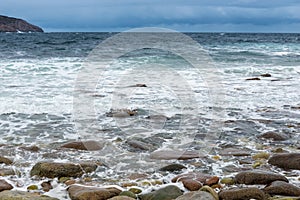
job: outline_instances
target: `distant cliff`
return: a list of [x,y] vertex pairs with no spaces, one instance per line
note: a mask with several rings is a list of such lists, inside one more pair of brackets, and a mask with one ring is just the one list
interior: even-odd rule
[[43,32],[43,28],[42,30],[40,27],[33,25],[29,23],[24,20],[16,18],[9,17],[0,15],[0,32],[19,32],[17,31],[24,32]]

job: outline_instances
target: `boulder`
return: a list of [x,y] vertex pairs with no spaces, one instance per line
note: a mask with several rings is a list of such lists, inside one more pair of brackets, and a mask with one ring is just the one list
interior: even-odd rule
[[35,164],[31,170],[30,175],[33,176],[45,177],[52,178],[59,177],[57,178],[64,177],[79,177],[83,175],[85,173],[89,173],[95,171],[97,168],[97,164],[93,163],[82,163],[78,164],[70,163],[64,163],[44,162],[40,162],[36,164]]
[[289,183],[281,181],[275,181],[270,184],[271,185],[266,186],[263,190],[271,195],[278,195],[295,196],[300,196],[300,188]]
[[84,150],[95,151],[100,150],[104,147],[104,143],[103,142],[101,143],[96,141],[90,140],[88,141],[76,141],[67,143],[61,146],[63,148],[68,148],[80,150]]
[[106,188],[92,187],[80,185],[73,184],[75,185],[71,185],[67,190],[71,199],[74,200],[106,200],[115,196],[119,195],[121,191],[115,188]]
[[141,195],[139,195],[139,198],[142,200],[171,200],[175,199],[183,194],[183,193],[178,187],[173,185],[170,185],[165,187],[149,193]]
[[269,164],[274,165],[281,168],[286,169],[295,169],[300,170],[300,153],[281,153],[277,154],[274,154],[268,161]]
[[0,192],[1,192],[5,190],[9,190],[13,189],[13,186],[5,181],[5,180],[0,179]]
[[189,192],[181,196],[180,196],[174,200],[215,200],[215,199],[210,193],[202,191],[196,191],[192,192]]
[[25,32],[43,32],[43,31],[40,27],[33,25],[29,23],[24,20],[16,18],[4,16],[0,15],[0,32],[19,32],[17,31]]
[[235,179],[236,183],[241,184],[251,185],[256,184],[268,184],[274,181],[278,181],[277,180],[288,182],[288,180],[285,176],[271,172],[264,171],[260,170],[251,170],[247,171],[239,172],[235,177]]
[[219,196],[220,200],[247,200],[251,199],[262,200],[266,200],[268,199],[268,195],[261,190],[257,188],[235,188],[237,189],[222,190],[219,194]]
[[23,191],[19,191],[13,190],[15,191],[6,191],[0,192],[0,200],[59,200],[59,199],[51,197],[44,195],[40,195],[36,193],[25,192]]

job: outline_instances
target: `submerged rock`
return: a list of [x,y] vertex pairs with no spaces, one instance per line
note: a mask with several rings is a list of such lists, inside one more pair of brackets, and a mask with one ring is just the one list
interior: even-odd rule
[[5,181],[5,180],[0,179],[0,192],[1,192],[5,190],[9,190],[13,189],[13,186]]
[[264,73],[266,74],[262,74],[259,76],[264,77],[271,77],[272,75],[268,73]]
[[235,148],[229,147],[231,148],[227,148],[220,150],[219,154],[222,156],[250,156],[252,152],[252,150],[248,149]]
[[183,193],[178,187],[173,185],[170,185],[165,187],[147,194],[139,195],[139,198],[142,200],[171,200],[175,199],[183,194]]
[[51,197],[44,195],[40,195],[36,193],[25,192],[23,191],[19,191],[13,190],[15,191],[6,191],[0,192],[0,200],[59,200],[59,199]]
[[152,159],[163,160],[170,160],[174,159],[181,160],[186,160],[190,159],[199,158],[201,157],[200,153],[197,151],[184,151],[166,150],[158,150],[156,151],[155,151],[150,154],[150,158]]
[[262,200],[266,200],[268,199],[268,195],[261,190],[257,188],[240,188],[236,189],[222,190],[219,194],[219,198],[222,200],[247,200],[251,199]]
[[252,185],[255,184],[268,184],[274,181],[278,181],[277,180],[288,182],[288,180],[285,176],[278,174],[270,172],[259,170],[248,170],[250,171],[245,171],[238,173],[235,177],[236,182],[240,184]]
[[74,200],[106,200],[115,196],[119,195],[121,192],[121,191],[115,188],[106,188],[92,187],[80,185],[71,185],[67,190],[71,199]]
[[43,31],[40,27],[33,25],[29,23],[24,20],[16,18],[4,16],[0,15],[0,32],[19,32],[17,31],[25,32],[43,32]]
[[100,150],[104,147],[104,143],[102,143],[95,141],[92,140],[88,141],[76,141],[67,143],[61,146],[63,148],[70,148],[80,150],[86,150],[93,151]]
[[33,166],[31,170],[30,175],[33,176],[38,175],[36,176],[43,177],[53,178],[58,177],[58,178],[63,177],[79,177],[83,175],[85,173],[89,173],[95,171],[97,167],[97,164],[93,163],[82,163],[78,164],[70,163],[62,163],[44,162],[40,162]]
[[278,195],[295,196],[300,196],[300,188],[293,185],[289,183],[281,181],[275,181],[270,184],[272,185],[269,185],[263,189],[266,192],[272,195]]
[[252,80],[262,80],[260,78],[256,77],[252,78],[248,78],[246,79],[247,81]]
[[284,169],[295,169],[300,170],[300,153],[281,153],[277,154],[274,154],[268,161],[268,163]]
[[180,164],[171,164],[169,165],[168,165],[159,169],[161,171],[170,171],[168,172],[180,171],[187,168],[187,167],[184,166]]
[[13,161],[5,157],[1,156],[0,157],[0,164],[3,163],[7,165],[9,165],[13,163]]
[[202,191],[193,191],[195,192],[190,192],[178,197],[178,198],[174,199],[177,200],[216,200],[210,193]]
[[271,139],[275,141],[283,141],[288,139],[288,137],[287,136],[283,134],[270,131],[265,133],[264,133],[257,137],[267,139]]

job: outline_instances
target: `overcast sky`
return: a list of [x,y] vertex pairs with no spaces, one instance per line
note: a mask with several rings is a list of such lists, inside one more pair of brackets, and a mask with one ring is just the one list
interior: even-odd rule
[[225,32],[300,32],[300,0],[150,0],[45,0],[1,0],[0,11],[0,15],[5,15],[23,18],[32,23],[40,26],[46,31],[121,31],[139,27],[161,27],[174,29],[178,31]]

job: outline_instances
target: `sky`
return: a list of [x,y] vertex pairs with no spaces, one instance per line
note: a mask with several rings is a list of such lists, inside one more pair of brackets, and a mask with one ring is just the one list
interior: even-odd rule
[[0,15],[6,15],[24,19],[31,23],[42,27],[46,32],[69,31],[81,32],[100,31],[124,31],[132,28],[151,27],[160,27],[173,29],[177,31],[188,32],[295,32],[300,33],[300,0],[1,0],[0,11]]

